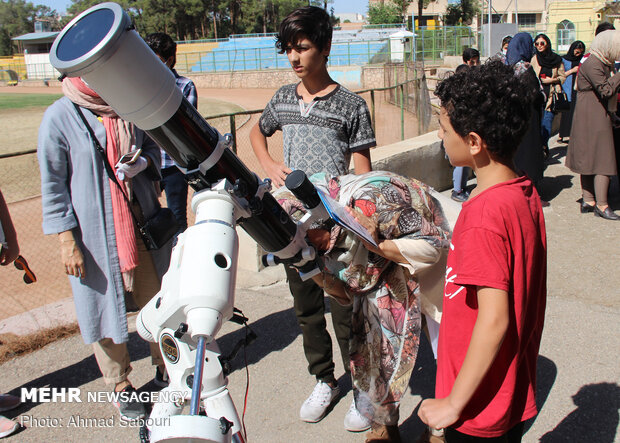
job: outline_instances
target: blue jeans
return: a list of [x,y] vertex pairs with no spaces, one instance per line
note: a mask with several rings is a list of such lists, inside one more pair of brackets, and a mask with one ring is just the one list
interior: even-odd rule
[[179,225],[179,233],[183,232],[187,227],[187,208],[188,186],[183,173],[175,166],[167,168],[161,170],[162,178],[161,185],[166,194],[167,206],[172,210]]
[[467,184],[469,173],[469,167],[454,167],[453,172],[453,190],[458,193],[465,190]]
[[543,114],[541,125],[541,134],[542,138],[543,146],[548,146],[548,141],[550,137],[552,128],[552,123],[555,115],[553,112],[545,110]]

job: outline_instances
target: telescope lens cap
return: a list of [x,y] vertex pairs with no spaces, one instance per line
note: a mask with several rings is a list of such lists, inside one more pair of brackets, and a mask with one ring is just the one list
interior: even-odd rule
[[64,34],[56,49],[56,54],[59,60],[67,62],[75,60],[85,55],[95,48],[108,34],[114,22],[115,16],[114,12],[110,9],[105,8],[96,10],[86,15],[79,20],[69,29]]

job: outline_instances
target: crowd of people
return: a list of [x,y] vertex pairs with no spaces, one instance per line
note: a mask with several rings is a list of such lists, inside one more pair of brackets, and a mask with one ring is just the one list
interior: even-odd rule
[[[290,215],[299,221],[307,211],[302,203],[282,185],[290,172],[302,169],[316,186],[341,204],[365,228],[373,242],[325,220],[316,223],[306,234],[322,258],[322,273],[304,282],[293,265],[285,268],[310,375],[317,381],[298,412],[301,420],[311,423],[321,422],[339,395],[331,338],[327,330],[325,294],[329,295],[331,316],[345,372],[352,378],[352,402],[342,422],[349,432],[367,431],[366,442],[399,442],[399,404],[412,374],[422,333],[427,334],[437,361],[436,398],[423,400],[418,415],[429,428],[422,441],[521,441],[525,421],[537,414],[535,374],[546,304],[546,233],[540,192],[558,94],[565,94],[570,107],[562,113],[560,136],[568,145],[567,166],[580,175],[583,197],[579,209],[609,220],[620,219],[606,203],[610,177],[618,173],[618,95],[620,84],[614,63],[620,59],[620,32],[600,26],[587,54],[584,42],[574,41],[564,58],[553,52],[548,36],[520,33],[503,39],[500,52],[481,65],[479,51],[468,47],[463,54],[463,65],[438,85],[435,93],[441,102],[439,135],[454,171],[453,203],[418,180],[384,171],[372,171],[371,148],[377,146],[366,101],[331,79],[327,67],[333,31],[328,13],[311,5],[291,12],[280,25],[275,47],[287,56],[299,82],[281,87],[268,103],[249,136],[255,156],[276,188],[274,195]],[[65,78],[62,83],[63,97],[47,109],[39,130],[38,155],[42,181],[43,232],[58,236],[60,256],[72,288],[80,330],[85,344],[91,344],[104,381],[115,391],[133,392],[126,315],[131,306],[140,309],[157,293],[168,266],[174,235],[161,249],[148,249],[142,241],[138,225],[160,210],[159,195],[162,188],[182,232],[186,227],[187,184],[172,160],[141,130],[120,118],[108,104],[80,78]],[[159,32],[146,37],[146,42],[174,74],[179,88],[194,107],[197,101],[195,85],[175,71],[176,47],[171,37]],[[2,242],[0,265],[11,263],[20,251],[0,193],[2,224],[7,241]],[[146,407],[133,396],[115,405],[122,416],[133,419],[145,417]],[[168,377],[158,344],[150,344],[155,384],[166,386]],[[283,136],[283,161],[274,160],[267,140],[279,130]],[[0,437],[16,430],[11,421],[0,417]],[[477,184],[469,193],[466,179],[474,172]],[[0,395],[0,410],[9,403],[13,400]],[[129,162],[120,158],[135,153]]]
[[[501,51],[490,58],[513,67],[516,75],[540,90],[532,105],[532,115],[529,128],[521,142],[514,159],[516,169],[530,177],[540,194],[544,172],[550,153],[548,145],[554,119],[560,113],[559,143],[568,144],[566,166],[580,175],[582,194],[579,210],[583,213],[591,212],[607,220],[619,220],[620,216],[611,210],[607,203],[610,180],[620,169],[619,126],[617,99],[618,91],[618,76],[613,75],[619,67],[620,47],[617,42],[617,32],[612,24],[604,22],[597,26],[590,50],[586,54],[586,45],[580,40],[573,41],[563,58],[553,51],[550,39],[544,34],[538,34],[533,39],[529,33],[523,32],[503,38]],[[462,195],[461,189],[467,185],[460,168],[454,167],[454,184],[452,199],[465,202],[469,195]],[[476,63],[469,62],[476,50],[467,47],[463,53],[464,64],[457,67],[455,73]],[[548,206],[549,202],[542,200],[543,206]]]

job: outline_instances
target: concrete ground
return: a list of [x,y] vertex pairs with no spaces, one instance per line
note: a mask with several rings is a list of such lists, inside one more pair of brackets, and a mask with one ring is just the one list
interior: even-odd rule
[[[548,305],[538,370],[538,399],[540,413],[527,428],[523,442],[620,442],[618,433],[620,400],[620,360],[619,353],[620,275],[617,271],[620,257],[620,224],[580,213],[576,202],[580,195],[579,178],[563,166],[566,146],[556,144],[551,150],[552,156],[543,185],[543,198],[552,203],[545,211],[548,239]],[[301,337],[292,308],[292,300],[278,268],[261,274],[240,273],[235,304],[250,318],[250,325],[259,337],[245,353],[246,373],[243,352],[234,360],[228,385],[240,414],[244,409],[244,398],[249,372],[249,384],[245,421],[249,442],[362,442],[364,436],[344,431],[342,422],[351,400],[350,382],[342,377],[342,397],[324,419],[316,424],[303,423],[298,418],[299,407],[315,383],[308,374],[301,347]],[[25,428],[7,439],[14,441],[138,441],[137,427],[123,426],[111,404],[103,403],[33,403],[28,401],[19,408],[3,414],[24,424]],[[13,359],[0,367],[4,379],[0,390],[18,395],[21,387],[80,387],[82,399],[86,399],[86,391],[106,391],[89,347],[84,345],[79,335],[54,343],[29,355]],[[433,396],[435,364],[428,344],[423,341],[410,383],[410,390],[402,400],[400,430],[404,441],[414,443],[424,428],[416,415],[421,399]],[[147,347],[134,331],[130,343],[134,370],[130,378],[141,391],[154,389]],[[228,352],[245,333],[239,326],[228,322],[217,339],[223,351]],[[612,190],[612,208],[620,210],[620,192],[615,179]],[[336,354],[337,375],[342,376],[343,369]]]

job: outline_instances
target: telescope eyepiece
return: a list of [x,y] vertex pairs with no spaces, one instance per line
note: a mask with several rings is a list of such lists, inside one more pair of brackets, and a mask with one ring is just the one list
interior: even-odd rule
[[314,186],[303,171],[299,170],[295,170],[288,175],[285,181],[285,185],[293,194],[297,198],[309,209],[312,209],[318,206],[321,202],[320,198]]

